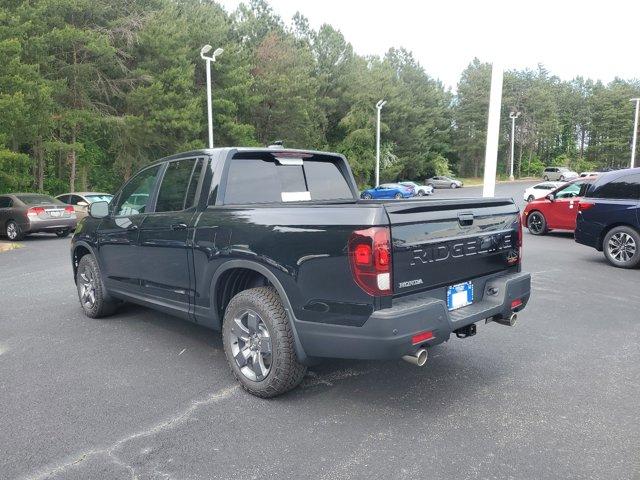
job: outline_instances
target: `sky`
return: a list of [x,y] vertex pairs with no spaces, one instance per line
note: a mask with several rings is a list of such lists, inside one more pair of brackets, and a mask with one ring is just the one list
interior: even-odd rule
[[[306,16],[314,30],[326,22],[341,31],[357,53],[382,55],[391,47],[404,47],[412,52],[430,76],[440,79],[446,86],[455,89],[460,74],[475,56],[486,62],[498,61],[507,69],[537,68],[539,64],[566,81],[579,75],[608,82],[617,77],[628,79],[640,78],[640,0],[630,1],[608,0],[595,1],[555,0],[440,0],[436,1],[398,0],[389,1],[321,0],[312,1],[294,0],[267,0],[288,25],[297,10]],[[217,0],[230,12],[238,6],[240,0]]]

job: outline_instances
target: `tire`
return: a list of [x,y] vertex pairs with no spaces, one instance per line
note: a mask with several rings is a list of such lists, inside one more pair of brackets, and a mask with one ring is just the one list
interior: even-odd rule
[[372,195],[368,193],[366,193],[362,195],[362,198],[367,200],[372,199]]
[[545,181],[549,181],[549,177],[546,175],[544,175],[543,180]]
[[530,233],[534,235],[545,235],[548,231],[546,219],[542,213],[538,211],[535,211],[530,213],[527,219],[527,227]]
[[420,197],[425,196],[425,192],[423,190],[419,190],[417,193],[417,197],[418,196]]
[[565,181],[565,178],[562,174],[559,179],[559,181]]
[[527,202],[530,202],[536,199],[535,198],[533,195],[531,195],[527,198]]
[[15,221],[11,220],[6,223],[5,228],[5,234],[10,241],[21,241],[24,237],[24,233],[18,224]]
[[98,264],[94,256],[89,253],[81,258],[76,273],[76,282],[78,294],[81,306],[85,315],[91,318],[100,318],[113,314],[118,304],[118,303],[109,296],[104,286]]
[[394,198],[397,199],[402,199],[403,197],[404,196],[400,193],[398,193],[394,195]]
[[631,227],[623,226],[612,228],[606,235],[603,242],[603,250],[605,257],[611,265],[620,268],[635,268],[640,262],[640,233]]
[[435,189],[435,185],[432,183],[428,183],[427,186],[430,186],[434,191]]
[[273,287],[260,287],[242,291],[232,298],[225,312],[222,331],[224,351],[230,367],[235,377],[244,389],[253,395],[263,398],[268,398],[280,395],[296,387],[302,380],[306,372],[306,367],[299,362],[295,350],[295,340],[290,324],[278,293]]
[[455,189],[457,188],[457,184],[453,183],[450,185],[451,189]]
[[70,232],[70,230],[68,229],[64,229],[55,232],[56,236],[60,238],[64,238],[68,236]]

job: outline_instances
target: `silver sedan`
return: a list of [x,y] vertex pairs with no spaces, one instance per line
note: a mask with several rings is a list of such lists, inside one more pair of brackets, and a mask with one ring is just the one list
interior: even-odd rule
[[59,237],[65,237],[77,226],[77,219],[73,207],[65,204],[47,195],[32,193],[14,193],[16,194],[0,195],[0,221],[1,231],[10,241],[17,241],[21,239],[27,234],[41,232],[55,233]]

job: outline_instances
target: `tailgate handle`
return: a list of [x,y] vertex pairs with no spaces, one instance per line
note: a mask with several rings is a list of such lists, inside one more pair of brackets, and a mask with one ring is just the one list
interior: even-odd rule
[[458,214],[458,220],[460,225],[463,226],[468,226],[472,225],[474,220],[474,216],[473,213],[462,213]]

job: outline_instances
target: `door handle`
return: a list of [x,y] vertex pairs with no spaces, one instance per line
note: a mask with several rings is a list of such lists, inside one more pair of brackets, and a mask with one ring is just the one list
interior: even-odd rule
[[138,225],[134,224],[132,224],[126,228],[128,229],[126,230],[130,231],[134,231],[138,230]]
[[172,224],[170,228],[173,230],[184,230],[188,228],[187,224],[183,223],[178,223],[176,224]]

